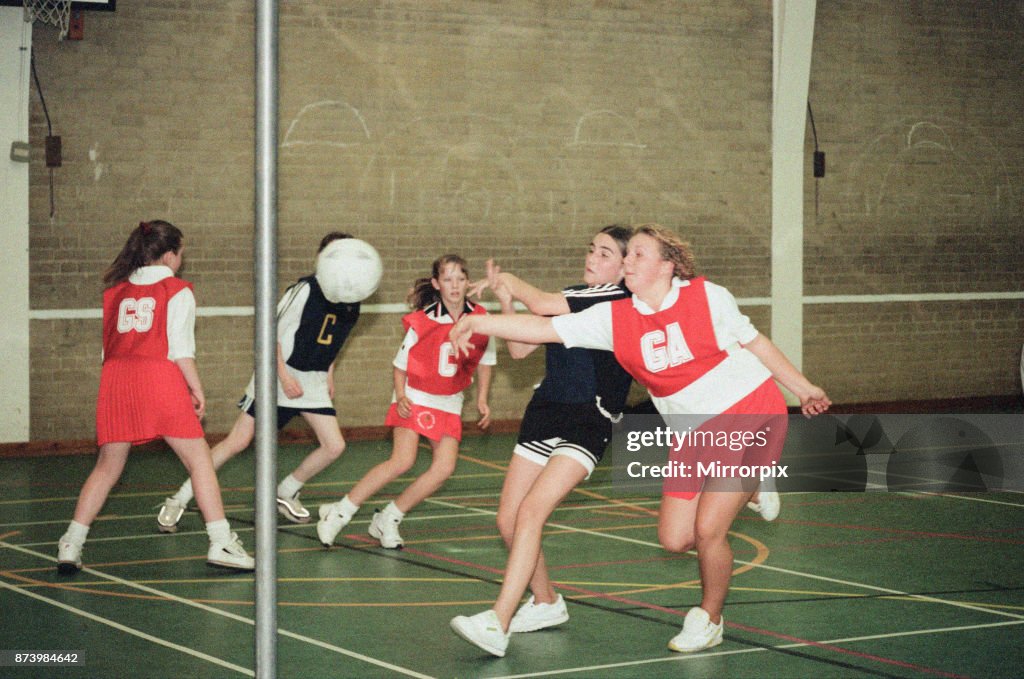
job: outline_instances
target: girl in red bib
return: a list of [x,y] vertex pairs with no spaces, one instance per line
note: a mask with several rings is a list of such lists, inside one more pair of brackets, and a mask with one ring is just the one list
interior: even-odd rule
[[[625,284],[634,295],[627,299],[595,305],[581,312],[550,318],[516,316],[463,319],[452,331],[452,339],[461,349],[471,345],[473,332],[524,342],[563,342],[566,346],[611,350],[623,367],[648,390],[660,414],[697,416],[704,421],[700,429],[725,427],[754,437],[772,431],[764,446],[749,445],[737,458],[759,447],[765,457],[754,462],[769,462],[780,452],[787,408],[774,379],[799,398],[804,415],[810,416],[825,412],[831,403],[824,391],[808,381],[769,339],[759,333],[739,311],[733,296],[725,289],[696,276],[690,246],[665,229],[654,224],[637,226],[624,261]],[[685,652],[702,650],[722,643],[723,611],[734,559],[726,536],[734,519],[757,490],[733,478],[709,480],[696,488],[666,486],[659,514],[659,542],[671,552],[685,552],[696,547],[702,584],[702,602],[687,613],[682,631],[668,643],[671,650]],[[673,460],[688,464],[707,457],[708,450],[688,447],[673,452]]]
[[390,458],[374,467],[338,502],[319,507],[318,537],[324,546],[330,546],[342,528],[349,523],[359,507],[383,487],[407,471],[415,462],[420,435],[425,437],[432,447],[433,459],[429,468],[383,509],[375,512],[368,533],[386,548],[400,548],[403,543],[398,527],[405,513],[438,490],[454,471],[462,432],[463,391],[471,384],[474,372],[478,372],[477,407],[481,417],[477,425],[484,429],[490,422],[488,397],[491,381],[491,367],[496,363],[493,343],[483,336],[475,337],[475,349],[459,353],[448,338],[449,331],[461,317],[486,315],[485,309],[467,300],[468,271],[465,259],[450,253],[433,262],[431,278],[418,278],[408,299],[415,310],[402,318],[406,333],[401,347],[393,362],[394,398],[384,422],[393,428],[393,450]]
[[58,571],[70,575],[82,568],[81,553],[88,531],[122,472],[132,445],[161,438],[172,448],[189,471],[210,540],[207,561],[211,565],[241,570],[253,570],[254,562],[230,528],[224,513],[220,491],[200,421],[205,411],[205,400],[194,357],[195,302],[191,284],[174,276],[182,264],[183,238],[181,231],[167,221],[140,222],[104,276],[107,287],[103,297],[103,359],[96,419],[99,454],[95,467],[80,491],[74,518],[58,546]]

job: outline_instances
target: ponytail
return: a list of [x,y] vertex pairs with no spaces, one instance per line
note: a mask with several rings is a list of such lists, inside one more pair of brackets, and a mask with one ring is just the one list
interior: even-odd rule
[[133,271],[140,267],[148,265],[158,260],[167,252],[177,252],[182,248],[183,233],[171,223],[161,220],[154,220],[140,223],[130,234],[127,241],[104,274],[103,281],[109,286],[127,280]]

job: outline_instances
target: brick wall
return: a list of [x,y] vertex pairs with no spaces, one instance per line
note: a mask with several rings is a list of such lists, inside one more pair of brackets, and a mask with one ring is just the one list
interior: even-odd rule
[[[386,264],[384,282],[370,303],[401,302],[409,285],[443,252],[458,251],[478,275],[487,256],[547,289],[578,281],[585,245],[595,228],[614,221],[659,221],[692,239],[703,271],[742,298],[769,295],[771,12],[763,2],[369,2],[282,3],[280,29],[279,227],[280,287],[309,272],[318,240],[327,230],[347,229],[377,246]],[[913,3],[819,2],[811,87],[820,145],[828,152],[828,177],[808,180],[806,264],[807,295],[1024,290],[1022,219],[1021,14],[998,3],[969,7],[932,0]],[[102,274],[132,226],[143,218],[167,218],[187,233],[185,276],[194,282],[201,307],[252,305],[253,147],[253,18],[250,2],[120,2],[115,13],[87,13],[85,41],[57,43],[49,28],[36,27],[34,49],[55,133],[63,136],[65,165],[54,172],[57,215],[49,219],[49,173],[36,153],[31,174],[31,304],[33,309],[97,308]],[[1022,332],[1020,301],[975,304],[813,305],[807,308],[805,367],[838,401],[1013,393]],[[32,438],[89,438],[98,372],[99,322],[89,320],[37,320],[32,323]],[[342,425],[380,425],[390,393],[390,361],[401,337],[398,315],[367,314],[344,350],[337,377]],[[251,368],[251,318],[203,317],[197,323],[198,358],[209,401],[208,431],[227,431]],[[517,418],[542,367],[538,357],[514,364],[502,354],[491,403],[496,418]],[[910,370],[924,334],[935,350],[956,347],[955,370],[933,360],[926,380]],[[46,127],[38,97],[32,96],[31,142],[41,149]],[[747,309],[763,331],[770,332],[766,308]],[[969,351],[964,329],[973,331],[985,352]],[[869,346],[868,366],[850,363]]]
[[[818,2],[810,92],[820,147],[827,152],[827,177],[807,180],[805,276],[807,295],[914,295],[919,301],[809,306],[805,313],[806,343],[804,369],[829,385],[833,396],[848,401],[918,399],[1020,393],[1019,362],[1024,333],[1024,303],[1020,299],[977,301],[927,301],[930,294],[1013,292],[1024,291],[1024,92],[1020,85],[1020,65],[1024,59],[1024,16],[1018,3],[873,2]],[[808,134],[808,158],[814,145]]]

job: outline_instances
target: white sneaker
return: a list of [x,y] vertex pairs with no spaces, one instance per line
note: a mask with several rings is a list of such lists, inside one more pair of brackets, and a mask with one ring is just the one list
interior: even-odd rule
[[747,507],[760,514],[765,521],[773,521],[780,514],[781,501],[779,493],[775,491],[768,491],[761,489],[758,493],[758,502],[748,502]]
[[509,625],[509,633],[516,633],[532,632],[562,624],[568,620],[569,616],[564,599],[560,593],[553,603],[535,603],[535,597],[531,595],[528,601],[517,610]]
[[311,521],[311,514],[303,505],[299,499],[299,493],[296,494],[290,498],[277,497],[277,507],[280,514],[293,523],[305,524]]
[[692,607],[685,617],[682,631],[668,642],[668,649],[678,652],[693,652],[708,649],[721,643],[723,639],[724,616],[717,625],[710,622],[710,615],[700,607]]
[[62,539],[58,544],[58,562],[57,569],[60,574],[67,575],[72,575],[78,572],[82,567],[81,552],[82,554],[82,545],[77,545]]
[[319,520],[316,527],[318,537],[321,543],[326,547],[330,547],[333,543],[339,532],[350,522],[352,517],[343,515],[338,511],[337,503],[321,505],[318,510]]
[[231,533],[230,541],[217,544],[211,543],[207,557],[207,563],[212,566],[244,571],[253,571],[255,567],[254,559],[245,551],[236,533]]
[[371,536],[379,540],[382,547],[389,549],[403,548],[403,540],[398,530],[400,520],[379,510],[376,510],[369,526],[368,531]]
[[496,613],[492,608],[472,616],[458,616],[452,619],[450,623],[451,627],[460,637],[497,657],[504,657],[508,645],[510,633],[502,631],[501,625]]
[[177,525],[183,515],[186,506],[172,497],[166,499],[158,514],[157,521],[159,531],[165,533],[173,533],[177,531]]

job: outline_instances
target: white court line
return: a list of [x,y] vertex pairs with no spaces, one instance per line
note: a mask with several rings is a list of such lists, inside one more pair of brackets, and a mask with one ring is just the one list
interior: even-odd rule
[[[1024,299],[1024,291],[998,291],[994,292],[843,295],[805,295],[800,299],[804,305],[826,304],[867,304],[909,302],[934,302],[951,301],[958,302]],[[76,309],[29,309],[29,320],[102,319],[102,308],[80,308]],[[250,306],[206,306],[197,308],[197,317],[242,317],[254,315],[254,308]],[[408,312],[408,305],[401,303],[362,304],[361,314],[404,314]],[[738,306],[769,306],[772,302],[770,297],[736,298]],[[481,305],[490,311],[501,311],[498,302],[485,302]],[[527,310],[522,303],[516,301],[515,306],[520,311]]]
[[626,662],[561,669],[495,677],[492,679],[519,679],[534,677],[576,673],[669,662],[679,662],[702,659],[712,657],[764,652],[772,650],[785,650],[806,647],[813,647],[817,644],[828,645],[902,637],[954,632],[1019,625],[1024,624],[1024,620],[942,628],[937,628],[826,640],[811,643],[805,642],[775,645],[776,646],[739,649],[724,651],[708,651],[687,655],[681,654]]
[[1020,508],[1024,508],[1024,503],[1015,503],[1003,501],[999,501],[990,499],[946,493],[923,491],[915,491],[913,492],[898,493],[905,495],[925,495],[969,501],[994,504],[1006,506],[1010,506]]
[[[83,568],[81,572],[112,581],[120,585],[148,593],[162,598],[250,625],[255,627],[255,620],[194,601],[90,568]],[[429,675],[426,675],[337,646],[279,628],[277,634],[284,636],[341,654],[370,664],[397,672],[404,675],[424,679],[435,679]],[[54,557],[0,540],[0,546],[52,562],[58,561]]]
[[134,629],[108,619],[48,598],[0,580],[0,586],[7,589],[85,618],[102,624],[153,643],[190,655],[250,677],[255,677],[255,672],[249,669],[201,652]]
[[[965,603],[946,600],[930,596],[910,593],[883,587],[792,570],[766,564],[734,559],[735,563],[800,577],[843,585],[926,602],[951,606],[1024,621],[1024,616]],[[602,533],[549,522],[546,525],[573,532],[642,545],[649,546],[661,549],[661,544],[608,533]],[[457,509],[474,511],[492,515],[497,512],[437,501],[428,498],[427,502],[449,506]],[[692,549],[689,554],[697,555]]]

